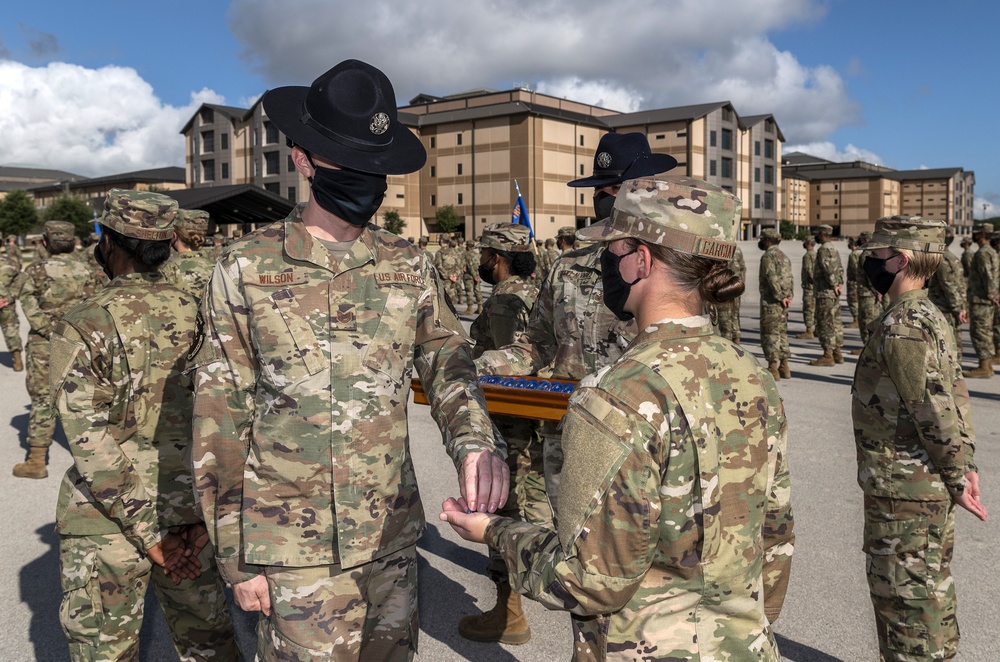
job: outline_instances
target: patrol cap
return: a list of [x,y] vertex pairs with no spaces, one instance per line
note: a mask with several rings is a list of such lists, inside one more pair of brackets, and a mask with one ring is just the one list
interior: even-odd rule
[[577,228],[573,226],[564,226],[559,229],[557,233],[557,238],[576,238]]
[[872,232],[868,231],[864,231],[860,233],[859,238],[867,242],[871,240],[872,236]]
[[72,222],[55,220],[50,220],[45,223],[44,228],[45,237],[50,241],[65,241],[74,239],[75,227]]
[[743,203],[734,195],[714,184],[684,176],[666,174],[653,177],[641,178],[626,181],[617,195],[612,213],[607,221],[579,230],[576,235],[580,240],[607,242],[630,237],[669,247],[680,252],[723,261],[731,260],[736,250],[737,220]]
[[830,236],[832,236],[833,230],[832,226],[825,224],[817,226],[816,233],[823,234]]
[[177,215],[175,222],[175,228],[182,229],[198,234],[204,235],[207,231],[209,216],[209,212],[198,209],[193,210],[179,209]]
[[875,230],[871,241],[865,246],[865,250],[876,250],[882,248],[908,249],[914,251],[932,253],[942,253],[946,250],[945,237],[946,223],[941,220],[925,219],[919,216],[898,215],[879,219],[876,223]]
[[782,238],[780,233],[777,229],[773,228],[767,228],[762,230],[760,235],[761,239],[776,240],[780,241]]
[[991,234],[994,230],[993,224],[985,222],[979,222],[974,225],[973,229],[973,233],[983,232],[987,234]]
[[525,225],[507,222],[497,222],[486,227],[477,244],[478,248],[488,248],[508,252],[532,252],[529,229]]
[[112,189],[106,197],[103,215],[100,220],[101,224],[125,236],[143,240],[159,241],[172,238],[174,222],[178,211],[178,205],[176,201],[162,194],[154,192],[123,189]]

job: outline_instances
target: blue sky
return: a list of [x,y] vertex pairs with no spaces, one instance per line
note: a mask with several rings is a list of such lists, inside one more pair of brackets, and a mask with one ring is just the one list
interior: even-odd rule
[[246,105],[270,86],[306,83],[340,60],[354,56],[383,68],[394,82],[400,104],[420,92],[444,95],[478,87],[505,89],[523,81],[540,91],[626,111],[729,99],[742,114],[774,113],[787,139],[786,150],[800,146],[817,155],[840,160],[862,158],[900,169],[959,166],[976,172],[976,215],[1000,215],[1000,169],[996,157],[997,56],[989,50],[1000,16],[1000,3],[977,0],[881,0],[877,3],[842,0],[672,0],[663,2],[576,0],[426,0],[422,2],[299,0],[179,0],[172,3],[56,0],[48,3],[20,3],[7,9],[0,31],[0,164],[36,164],[93,176],[183,162],[183,143],[178,131],[202,101]]

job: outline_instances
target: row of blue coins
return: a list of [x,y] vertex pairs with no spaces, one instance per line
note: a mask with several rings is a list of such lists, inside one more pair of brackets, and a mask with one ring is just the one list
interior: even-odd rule
[[570,383],[552,382],[544,380],[532,379],[528,379],[521,377],[487,376],[483,376],[478,379],[481,383],[511,388],[518,388],[541,391],[570,394],[575,390],[575,385]]

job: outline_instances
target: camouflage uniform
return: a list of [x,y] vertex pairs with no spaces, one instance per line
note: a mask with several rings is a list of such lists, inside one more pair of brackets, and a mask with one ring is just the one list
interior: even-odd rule
[[465,253],[458,248],[448,245],[438,250],[436,265],[443,284],[453,305],[461,305],[464,301],[462,289],[462,281],[465,271]]
[[861,268],[862,249],[858,248],[853,248],[849,254],[845,278],[846,282],[846,295],[849,311],[852,318],[851,329],[858,325],[859,313],[859,283]]
[[479,255],[479,251],[473,246],[467,248],[464,252],[465,271],[463,276],[463,280],[465,299],[470,310],[475,302],[476,308],[476,314],[481,313],[483,308],[483,300],[480,288],[480,280],[478,275]]
[[[995,352],[993,329],[993,319],[996,306],[994,302],[1000,294],[1000,259],[988,242],[980,246],[974,255],[968,285],[970,334],[975,352],[980,360],[993,359]],[[977,228],[989,228],[982,231],[988,235],[992,233],[992,224],[977,224]]]
[[445,301],[429,257],[404,240],[369,224],[340,261],[310,235],[301,219],[301,204],[285,219],[254,232],[226,250],[214,270],[202,307],[207,336],[198,358],[193,453],[197,493],[217,551],[220,572],[230,582],[244,582],[264,571],[270,587],[273,613],[258,622],[260,651],[290,659],[305,647],[329,655],[336,641],[339,653],[380,659],[412,656],[417,639],[415,543],[426,527],[408,445],[406,405],[414,367],[420,375],[450,456],[459,464],[471,451],[503,451],[503,439],[495,438],[471,357],[471,343]]
[[[51,384],[74,461],[61,483],[56,515],[63,593],[61,620],[73,660],[137,659],[145,591],[152,582],[169,624],[176,651],[182,660],[236,659],[238,655],[226,602],[225,586],[214,569],[210,545],[201,551],[201,576],[175,583],[146,557],[147,550],[161,542],[169,529],[202,522],[196,511],[188,459],[193,402],[191,375],[184,368],[197,339],[197,307],[156,273],[134,273],[118,277],[93,298],[73,308],[53,328]],[[112,190],[108,195],[103,223],[126,235],[130,226],[147,233],[168,232],[177,204],[159,194]]]
[[960,312],[967,309],[967,287],[961,263],[958,257],[946,250],[942,255],[942,261],[937,270],[928,281],[928,297],[941,311],[952,327],[954,332],[957,346],[962,347]]
[[[26,383],[31,402],[27,439],[29,447],[46,448],[50,446],[56,429],[56,415],[49,386],[49,372],[50,354],[49,337],[54,325],[71,307],[92,296],[97,286],[89,269],[71,253],[62,253],[45,259],[33,262],[25,269],[20,302],[30,327],[26,355]],[[74,229],[72,223],[50,220],[46,225],[46,233],[50,240],[72,240]]]
[[[773,379],[750,354],[714,333],[707,315],[679,320],[663,320],[646,326],[616,363],[586,378],[572,396],[564,423],[566,461],[558,526],[555,531],[498,517],[486,529],[485,540],[504,554],[513,587],[550,608],[571,611],[574,630],[574,660],[781,660],[770,625],[779,615],[787,585],[794,540],[786,452],[786,418]],[[734,245],[721,225],[738,213],[738,200],[716,187],[695,183],[709,192],[697,198],[720,221],[708,222],[689,207],[663,215],[688,220],[689,234],[704,240],[700,254],[717,256]],[[637,229],[631,213],[613,216],[612,230],[655,243],[652,234]],[[651,196],[670,194],[692,179],[637,179],[636,190],[648,192],[653,182],[665,187]],[[663,209],[640,195],[633,207]],[[594,239],[622,238],[596,228]],[[629,185],[626,181],[614,205],[619,209]],[[644,228],[663,223],[643,214]]]
[[[859,359],[852,388],[852,413],[858,460],[858,480],[865,496],[864,546],[867,559],[867,573],[883,661],[951,660],[957,652],[959,633],[955,616],[956,596],[950,568],[954,538],[954,508],[951,496],[965,490],[967,472],[974,471],[974,434],[969,416],[969,394],[962,376],[961,361],[949,323],[921,289],[905,292],[893,301],[877,323]],[[936,226],[943,251],[943,221],[928,221],[924,231]],[[873,245],[883,239],[877,224]]]
[[[859,332],[862,344],[866,343],[872,332],[871,326],[882,313],[880,304],[881,296],[873,287],[864,269],[864,253],[858,265],[857,276],[858,306],[858,320]],[[867,242],[871,237],[871,232],[862,232],[862,238]],[[860,354],[860,350],[852,350],[852,353]]]
[[790,353],[787,332],[788,310],[782,303],[784,299],[793,297],[794,287],[791,262],[776,244],[767,248],[761,258],[759,275],[761,346],[766,360],[776,368],[781,363],[786,368]]
[[[595,244],[589,247],[566,252],[557,261],[541,288],[532,313],[527,332],[512,344],[500,350],[488,352],[475,361],[479,373],[486,375],[535,375],[545,378],[577,380],[617,360],[635,333],[635,322],[621,322],[604,304],[599,255],[601,247]],[[560,430],[557,423],[544,422],[542,426],[545,488],[553,514],[557,517],[559,484],[563,461]]]
[[19,296],[21,281],[21,259],[19,247],[8,244],[6,250],[4,258],[0,260],[0,298],[6,298],[8,302],[7,306],[0,310],[0,326],[8,351],[12,353],[23,351],[19,319],[16,308],[16,301]]
[[[202,247],[198,249],[172,252],[169,260],[160,270],[169,282],[195,299],[196,303],[200,303],[214,266],[214,261],[208,249]],[[178,212],[175,228],[203,237],[208,228],[209,214],[203,210],[182,210]]]
[[806,335],[810,337],[815,327],[815,318],[816,302],[814,284],[814,276],[816,256],[816,252],[814,248],[810,247],[806,251],[803,256],[801,268],[801,285],[803,300],[802,305],[804,324],[806,328]]
[[836,356],[843,345],[843,327],[840,311],[840,298],[835,288],[844,284],[843,266],[837,251],[829,240],[817,249],[814,277],[814,282],[816,302],[817,334],[825,353],[829,352]]
[[[718,306],[717,312],[718,326],[718,331],[720,335],[738,344],[740,343],[740,309],[741,297],[737,297],[728,303]],[[746,274],[746,267],[743,255],[738,245],[737,245],[734,257],[730,264],[730,269],[745,282]]]
[[961,258],[961,263],[966,280],[970,278],[972,263],[975,251],[974,252],[970,245],[963,250]]

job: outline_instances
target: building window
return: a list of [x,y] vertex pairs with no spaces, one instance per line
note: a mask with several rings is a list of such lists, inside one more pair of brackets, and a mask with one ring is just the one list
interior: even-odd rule
[[266,120],[264,121],[265,135],[265,144],[274,144],[279,142],[279,132],[277,127],[271,122]]
[[462,205],[463,203],[463,195],[460,191],[457,195],[457,204]]
[[732,121],[732,112],[730,108],[726,107],[722,109],[722,115],[723,121]]
[[581,205],[585,204],[585,198],[584,194],[581,193],[580,196],[580,203]]
[[221,171],[221,179],[225,180],[230,178],[229,169],[229,163],[223,163],[220,165]]
[[399,193],[395,195],[397,199],[404,199],[405,195],[401,193]]
[[585,136],[581,135],[579,137],[579,144],[580,146],[584,146],[584,137]]
[[773,191],[764,191],[764,209],[769,210],[773,209]]
[[758,183],[761,181],[760,178],[760,168],[755,166],[754,171],[754,181]]
[[834,199],[833,202],[834,205],[838,205],[839,203],[838,199]]
[[214,159],[202,160],[203,181],[207,182],[215,180],[215,163]]
[[834,220],[837,220],[838,218],[838,214],[836,213],[835,212],[833,216]]
[[728,158],[721,158],[721,178],[732,178],[732,159]]
[[430,168],[430,177],[434,178],[435,176],[436,178],[436,166],[432,165]]
[[289,201],[293,203],[297,203],[297,191],[295,186],[288,186],[287,189],[287,196],[286,196]]
[[265,190],[276,195],[280,195],[280,183],[268,183],[263,186]]
[[774,167],[767,164],[764,168],[764,184],[774,184]]
[[253,137],[253,146],[255,146],[259,144],[259,129],[255,127]]
[[765,155],[764,153],[765,158],[774,158],[774,141],[770,139],[765,139]]
[[287,162],[286,164],[287,172],[291,172],[295,171],[295,167],[293,159],[290,153],[287,156]]
[[754,194],[754,208],[759,210],[760,206],[760,194]]
[[214,122],[214,113],[212,109],[208,108],[202,108],[200,115],[201,120],[202,124],[210,124]]
[[432,194],[430,197],[430,205],[432,206],[436,206],[436,195]]
[[265,175],[276,175],[280,174],[279,160],[280,156],[279,152],[275,151],[264,153],[265,167]]
[[773,133],[774,129],[774,121],[769,119],[765,121],[765,132],[768,133]]
[[432,136],[431,138],[430,136],[430,148],[436,148],[436,137]]
[[711,130],[709,138],[709,146],[714,148],[717,144],[717,135],[715,130]]
[[202,153],[210,153],[215,151],[214,146],[214,131],[205,131],[201,133],[202,141]]
[[725,150],[732,150],[732,131],[728,129],[722,129],[721,134],[722,139],[722,143],[721,147]]
[[665,139],[665,134],[657,134],[656,137],[657,140],[661,140]]
[[710,160],[709,166],[709,175],[712,176],[716,176],[717,172],[716,171],[716,161],[714,160]]
[[221,133],[220,136],[220,150],[229,150],[229,137],[228,133]]
[[687,132],[685,131],[678,131],[677,133],[677,137],[687,137]]
[[839,189],[839,185],[834,183],[833,188],[835,191]]
[[761,153],[760,142],[759,140],[754,142],[754,152],[755,156],[760,156]]
[[580,176],[584,176],[584,164],[581,163],[579,167],[580,173],[579,171]]
[[458,163],[457,166],[457,173],[458,175],[462,175],[463,173],[463,167],[462,163]]
[[462,133],[458,133],[457,136],[457,145],[462,145],[463,143],[463,137]]

